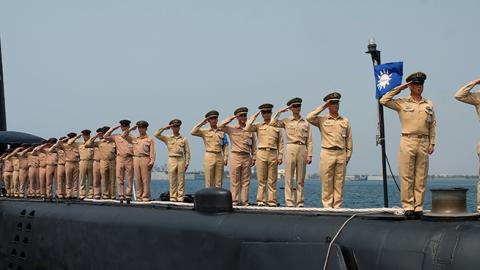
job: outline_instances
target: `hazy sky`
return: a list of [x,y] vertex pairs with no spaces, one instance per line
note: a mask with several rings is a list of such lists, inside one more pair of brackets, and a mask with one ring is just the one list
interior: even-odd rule
[[[381,51],[383,62],[404,61],[404,73],[409,74],[420,69],[428,75],[424,95],[433,101],[437,116],[437,148],[431,159],[430,173],[475,174],[479,170],[475,147],[478,139],[478,121],[472,106],[457,102],[452,97],[459,87],[480,76],[478,51],[480,42],[478,14],[480,1],[262,1],[258,0],[232,1],[118,1],[11,1],[1,0],[0,5],[0,32],[3,54],[8,129],[29,132],[44,137],[59,136],[86,128],[94,129],[103,125],[115,125],[118,120],[125,118],[133,120],[145,119],[151,123],[150,134],[176,116],[184,122],[182,132],[188,135],[192,150],[191,169],[202,169],[203,145],[201,139],[189,135],[190,130],[211,109],[219,109],[222,119],[232,114],[235,108],[246,105],[253,113],[259,104],[270,101],[280,110],[288,99],[297,96],[304,98],[303,115],[320,105],[324,96],[333,90],[342,92],[341,113],[351,119],[355,150],[348,169],[349,174],[380,173],[380,148],[375,146],[377,113],[372,65],[369,55],[365,55],[368,39],[374,36]],[[386,109],[387,151],[395,173],[400,131],[397,113]],[[314,162],[309,167],[309,173],[318,171],[320,136],[317,127],[314,132]],[[166,147],[157,140],[158,164],[166,162]]]

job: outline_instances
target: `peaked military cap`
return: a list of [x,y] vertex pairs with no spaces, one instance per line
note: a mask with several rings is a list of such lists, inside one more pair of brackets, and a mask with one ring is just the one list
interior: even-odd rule
[[325,102],[330,100],[331,101],[335,102],[336,101],[338,102],[340,100],[341,96],[341,94],[337,92],[332,92],[334,93],[331,93],[325,96],[323,100],[325,101]]
[[59,140],[63,140],[67,138],[66,136],[63,136],[59,138]]
[[205,116],[205,118],[209,119],[207,118],[217,117],[219,116],[219,112],[215,110],[210,110],[212,111],[207,112]]
[[287,102],[287,106],[296,105],[301,105],[302,101],[302,99],[298,97],[296,97],[292,99]]
[[266,110],[273,110],[271,109],[275,106],[274,105],[267,103],[261,105],[257,108],[263,111]]
[[53,138],[49,138],[47,141],[48,143],[55,144],[57,141],[57,139],[52,137]]
[[131,123],[131,121],[129,120],[120,120],[119,122],[121,126],[129,126]]
[[139,127],[148,127],[149,125],[150,124],[146,121],[142,120],[139,121],[135,124]]
[[83,130],[80,132],[84,135],[90,135],[91,134],[91,130],[87,129]]
[[96,132],[98,133],[99,132],[103,132],[103,127],[101,127],[97,129]]
[[169,125],[174,126],[180,126],[182,123],[182,121],[178,119],[174,119],[170,121],[169,124]]
[[411,82],[409,81],[416,83],[423,83],[426,79],[427,77],[425,73],[421,72],[416,72],[411,74],[406,78],[406,82]]
[[248,108],[244,107],[239,107],[241,108],[237,108],[234,112],[234,115],[237,116],[245,114],[249,113],[248,112]]
[[109,126],[104,126],[100,129],[102,129],[102,133],[103,131],[104,133],[108,131],[110,128]]
[[76,136],[77,134],[73,132],[71,132],[67,134],[67,137],[72,138]]

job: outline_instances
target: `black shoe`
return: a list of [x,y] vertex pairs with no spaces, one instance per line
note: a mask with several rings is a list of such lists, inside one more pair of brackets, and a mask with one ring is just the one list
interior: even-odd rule
[[423,211],[415,211],[413,215],[415,217],[413,218],[420,219],[423,215]]
[[414,211],[412,210],[406,210],[404,214],[405,217],[409,218],[414,216]]

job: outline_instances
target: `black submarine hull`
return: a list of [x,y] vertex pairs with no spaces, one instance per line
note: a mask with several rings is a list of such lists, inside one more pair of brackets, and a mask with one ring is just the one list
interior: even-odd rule
[[[0,269],[28,270],[59,269],[262,269],[323,269],[328,247],[333,237],[352,214],[325,214],[312,212],[284,213],[236,209],[232,212],[216,213],[204,213],[194,210],[192,206],[182,207],[171,205],[134,205],[82,202],[52,202],[28,201],[1,199],[0,204]],[[443,221],[409,220],[390,214],[359,214],[347,223],[331,247],[327,269],[478,269],[480,262],[480,221]]]

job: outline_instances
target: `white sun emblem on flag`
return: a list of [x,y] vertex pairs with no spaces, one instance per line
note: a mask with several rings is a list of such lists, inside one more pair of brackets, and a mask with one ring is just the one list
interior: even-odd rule
[[389,73],[388,70],[382,70],[381,72],[380,70],[380,75],[378,75],[378,79],[377,88],[380,90],[384,89],[389,85],[392,78],[392,74]]

